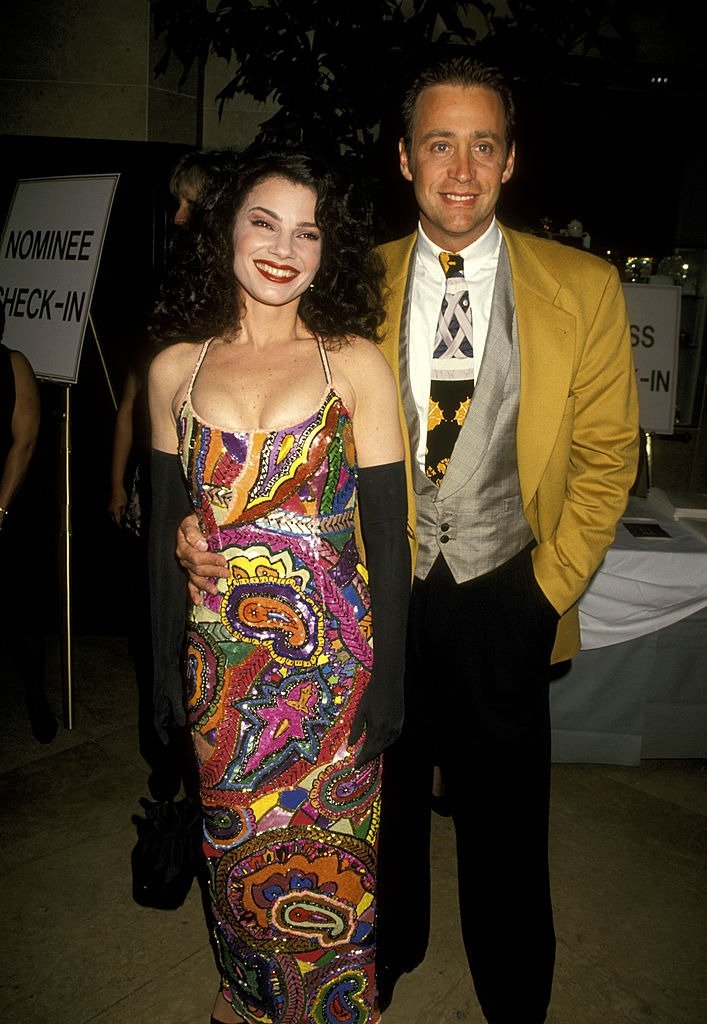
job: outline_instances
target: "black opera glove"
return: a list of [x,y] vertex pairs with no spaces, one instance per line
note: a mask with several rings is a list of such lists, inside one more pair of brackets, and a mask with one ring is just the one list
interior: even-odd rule
[[357,768],[377,756],[400,735],[404,714],[403,684],[405,665],[405,643],[411,576],[411,559],[407,533],[407,496],[405,466],[403,461],[384,465],[362,468],[358,477],[359,512],[368,569],[373,631],[373,670],[353,721],[348,742],[353,746],[365,731],[364,743],[356,758]]
[[193,510],[187,494],[178,456],[152,449],[150,467],[152,499],[148,546],[150,608],[153,656],[153,708],[155,728],[163,743],[167,743],[169,726],[185,724],[181,655],[185,624],[187,590],[185,577],[175,557],[176,535],[179,524]]

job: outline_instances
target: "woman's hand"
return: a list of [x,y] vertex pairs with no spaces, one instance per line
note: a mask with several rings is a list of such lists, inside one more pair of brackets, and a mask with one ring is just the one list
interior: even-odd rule
[[108,508],[108,513],[110,517],[116,525],[120,526],[128,504],[128,494],[123,486],[112,491],[109,499]]

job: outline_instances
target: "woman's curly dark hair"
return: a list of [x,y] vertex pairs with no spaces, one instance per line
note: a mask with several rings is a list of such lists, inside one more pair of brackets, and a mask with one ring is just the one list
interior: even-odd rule
[[315,219],[322,237],[321,262],[311,287],[301,296],[298,313],[306,327],[331,347],[356,334],[378,341],[378,330],[385,317],[382,293],[384,264],[372,247],[369,212],[350,187],[342,185],[325,163],[307,154],[284,151],[244,156],[233,174],[203,194],[174,255],[151,322],[150,333],[158,348],[177,341],[200,341],[209,336],[233,337],[238,330],[243,310],[240,289],[233,273],[233,235],[235,218],[253,187],[270,178],[280,178],[312,189],[316,195]]

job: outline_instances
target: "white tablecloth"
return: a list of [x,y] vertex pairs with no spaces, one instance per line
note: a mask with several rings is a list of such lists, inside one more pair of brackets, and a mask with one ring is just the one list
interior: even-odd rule
[[615,542],[580,603],[582,647],[566,675],[551,684],[552,755],[555,762],[585,762],[636,765],[644,758],[707,757],[707,546],[700,536],[655,508],[645,499],[632,498],[625,519],[636,521],[657,520],[670,535],[666,538],[638,538],[619,526]]
[[669,518],[647,499],[632,497],[623,520],[644,522],[657,521],[670,536],[663,538],[635,537],[620,523],[615,540],[580,603],[580,621],[582,649],[587,650],[624,642],[663,628],[707,606],[707,545],[693,532],[678,521]]
[[699,611],[659,630],[619,644],[578,652],[567,675],[551,683],[552,760],[556,762],[594,763],[636,765],[644,758],[707,758],[707,607]]

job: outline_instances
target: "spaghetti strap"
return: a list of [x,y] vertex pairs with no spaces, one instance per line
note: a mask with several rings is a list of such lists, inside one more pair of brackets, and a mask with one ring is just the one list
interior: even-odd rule
[[332,386],[332,378],[328,359],[325,347],[324,346],[321,337],[317,334],[317,340],[318,348],[324,371],[327,385],[331,388]]
[[185,397],[185,401],[187,401],[191,404],[192,389],[198,373],[209,346],[213,340],[213,336],[204,342],[203,344],[193,371]]

